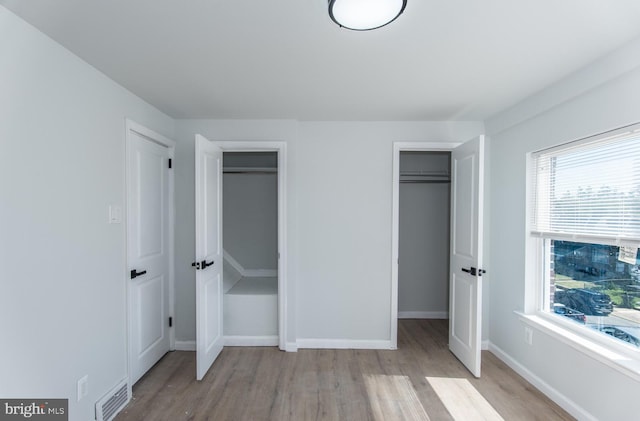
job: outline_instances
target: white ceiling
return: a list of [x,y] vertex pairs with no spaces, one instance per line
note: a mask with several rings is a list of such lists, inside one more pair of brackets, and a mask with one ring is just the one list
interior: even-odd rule
[[175,118],[266,118],[310,120],[480,120],[495,114],[640,35],[640,0],[409,0],[404,14],[389,26],[371,32],[356,32],[338,28],[328,17],[325,0],[0,0],[6,7],[140,97]]

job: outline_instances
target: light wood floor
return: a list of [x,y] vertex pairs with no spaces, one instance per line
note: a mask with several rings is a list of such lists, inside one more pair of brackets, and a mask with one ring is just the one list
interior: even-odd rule
[[448,350],[447,320],[400,320],[398,332],[398,350],[300,350],[296,353],[286,353],[273,348],[226,347],[201,383],[195,381],[195,352],[170,352],[133,387],[133,401],[117,416],[116,421],[137,420],[252,420],[459,420],[573,420],[573,418],[548,399],[489,352],[482,352],[482,378],[475,380]]

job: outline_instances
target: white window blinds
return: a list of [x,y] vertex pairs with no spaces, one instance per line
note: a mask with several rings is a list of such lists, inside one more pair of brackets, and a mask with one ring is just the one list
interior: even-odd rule
[[532,213],[532,232],[548,238],[591,239],[608,239],[610,243],[625,240],[635,242],[640,241],[640,124],[632,127],[603,135],[574,142],[532,154],[533,160]]

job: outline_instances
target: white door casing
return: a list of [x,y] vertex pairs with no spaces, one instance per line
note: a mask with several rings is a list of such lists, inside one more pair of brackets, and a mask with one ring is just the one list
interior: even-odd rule
[[131,121],[127,121],[127,266],[129,368],[130,385],[134,383],[148,370],[171,348],[173,331],[169,326],[169,318],[172,314],[171,295],[173,275],[173,188],[168,159],[173,157],[174,143],[158,134]]
[[450,291],[449,347],[452,352],[469,370],[475,377],[480,377],[481,369],[482,284],[482,247],[484,144],[484,136],[479,136],[452,150],[451,218]]
[[278,234],[278,323],[279,348],[284,351],[293,352],[297,351],[297,346],[294,341],[288,342],[288,326],[293,324],[293,314],[287,310],[290,303],[288,296],[288,284],[287,267],[288,263],[287,240],[288,225],[287,212],[287,153],[286,142],[278,141],[214,141],[216,145],[222,148],[224,152],[277,152],[277,170],[278,186],[277,190],[278,200],[278,220],[277,224]]
[[196,255],[196,360],[197,380],[202,380],[224,346],[223,326],[223,287],[222,270],[223,266],[222,221],[222,149],[200,135],[196,135],[195,149]]

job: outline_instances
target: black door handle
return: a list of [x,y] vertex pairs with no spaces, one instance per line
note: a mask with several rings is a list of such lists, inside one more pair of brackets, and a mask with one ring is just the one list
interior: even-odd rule
[[461,268],[461,270],[467,273],[469,273],[473,276],[482,276],[485,272],[486,274],[486,270],[482,269],[476,269],[475,267],[471,267],[469,268]]
[[203,260],[200,265],[201,267],[201,269],[205,269],[210,266],[214,264],[215,262],[213,260],[209,263],[206,262],[206,260]]
[[462,268],[462,271],[468,273],[469,273],[473,276],[476,276],[477,274],[477,269],[474,267],[470,267],[472,268]]
[[142,271],[138,273],[136,269],[132,269],[130,273],[131,279],[135,279],[138,275],[139,276],[146,274],[148,272],[145,270]]

